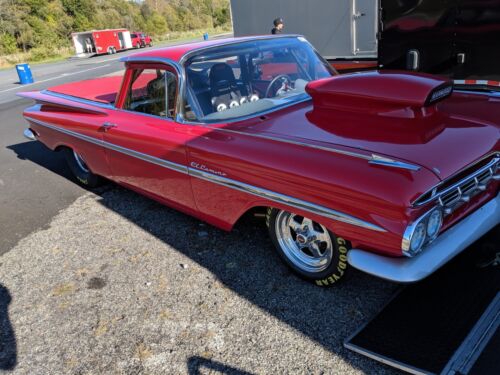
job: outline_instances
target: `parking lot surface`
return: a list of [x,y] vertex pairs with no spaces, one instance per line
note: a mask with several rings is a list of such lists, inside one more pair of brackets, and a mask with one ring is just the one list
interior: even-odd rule
[[0,368],[15,374],[274,374],[283,373],[316,374],[395,373],[392,369],[363,358],[343,348],[343,340],[382,306],[396,290],[397,286],[354,271],[350,278],[336,288],[324,289],[308,284],[291,274],[275,254],[263,223],[252,217],[244,218],[231,233],[223,232],[131,192],[111,184],[98,191],[86,193],[54,217],[50,224],[26,237],[0,259],[0,322],[1,330]]

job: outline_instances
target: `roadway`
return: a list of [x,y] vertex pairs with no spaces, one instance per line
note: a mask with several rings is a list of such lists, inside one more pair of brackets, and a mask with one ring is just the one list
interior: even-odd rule
[[[26,123],[22,116],[23,109],[30,105],[33,101],[16,96],[18,92],[41,90],[60,84],[93,78],[118,72],[123,69],[120,58],[137,52],[137,50],[130,50],[113,55],[106,55],[81,59],[71,59],[64,61],[30,66],[36,83],[20,86],[15,68],[0,70],[0,255],[8,251],[21,239],[33,231],[46,225],[54,215],[85,193],[85,189],[75,184],[61,154],[50,152],[38,142],[30,142],[22,136]],[[154,46],[153,49],[181,43],[177,42]]]

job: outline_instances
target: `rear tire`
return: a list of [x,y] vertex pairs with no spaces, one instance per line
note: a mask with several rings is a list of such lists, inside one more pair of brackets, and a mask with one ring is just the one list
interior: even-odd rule
[[68,165],[71,171],[76,178],[78,182],[82,185],[86,187],[92,188],[96,187],[100,185],[102,181],[100,177],[92,173],[90,169],[85,162],[82,156],[75,151],[69,148],[64,148],[63,151]]
[[286,211],[273,208],[268,208],[266,215],[266,223],[268,227],[269,234],[278,253],[284,262],[290,267],[292,271],[300,277],[319,286],[326,287],[337,283],[346,273],[348,269],[347,254],[351,247],[349,241],[337,236],[322,225],[308,218]]

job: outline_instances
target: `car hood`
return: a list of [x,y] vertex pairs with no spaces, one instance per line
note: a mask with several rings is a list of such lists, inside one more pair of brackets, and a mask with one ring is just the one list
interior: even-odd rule
[[[375,114],[335,109],[315,109],[310,101],[258,118],[251,122],[233,124],[232,129],[265,136],[325,147],[359,150],[369,155],[373,154],[416,165],[430,170],[442,181],[477,160],[494,151],[500,151],[500,120],[492,123],[492,118],[500,119],[500,104],[490,100],[485,96],[474,96],[477,106],[470,105],[470,95],[454,93],[451,97],[429,108],[421,109],[403,108]],[[461,109],[465,102],[469,103],[467,114]],[[486,109],[488,116],[483,115]]]

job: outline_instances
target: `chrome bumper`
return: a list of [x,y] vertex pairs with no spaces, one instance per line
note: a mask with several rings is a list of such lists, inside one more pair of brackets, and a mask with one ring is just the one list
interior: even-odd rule
[[440,235],[432,244],[414,258],[403,257],[399,258],[392,258],[357,249],[350,250],[348,254],[348,261],[351,266],[372,275],[391,281],[403,283],[409,283],[419,281],[430,275],[485,234],[491,229],[500,223],[500,194],[493,199],[453,226]]
[[23,134],[27,139],[32,140],[36,140],[36,138],[35,134],[30,128],[24,130]]

